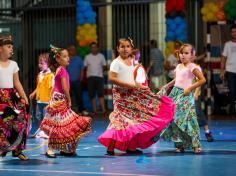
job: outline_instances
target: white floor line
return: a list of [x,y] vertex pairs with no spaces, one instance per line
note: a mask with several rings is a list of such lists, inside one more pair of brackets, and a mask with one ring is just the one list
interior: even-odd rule
[[13,172],[11,171],[20,172],[33,172],[50,173],[55,173],[72,174],[82,174],[99,175],[112,175],[116,176],[114,175],[123,176],[157,176],[159,175],[154,175],[140,174],[136,174],[120,173],[114,173],[106,172],[108,173],[104,172],[99,173],[97,172],[87,172],[71,171],[66,171],[50,170],[31,170],[15,169],[0,169],[0,171],[4,171]]

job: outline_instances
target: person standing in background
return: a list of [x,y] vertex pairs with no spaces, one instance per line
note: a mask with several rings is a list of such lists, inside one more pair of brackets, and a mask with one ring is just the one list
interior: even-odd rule
[[82,59],[77,55],[76,54],[76,48],[74,45],[70,45],[68,48],[69,55],[70,59],[70,62],[68,66],[67,67],[67,71],[69,75],[70,79],[70,92],[72,99],[72,105],[76,105],[73,108],[74,111],[76,109],[78,112],[79,113],[83,115],[88,115],[88,112],[85,110],[83,102],[83,86],[82,81],[84,73],[84,64]]
[[150,86],[152,90],[153,91],[155,92],[159,90],[161,86],[165,84],[165,79],[163,66],[164,62],[164,57],[162,52],[157,46],[157,41],[155,40],[151,40],[150,43],[150,63],[147,69],[147,73],[149,73],[150,77]]
[[230,27],[231,40],[225,43],[225,44],[221,58],[221,68],[220,77],[223,81],[226,78],[229,90],[230,96],[230,114],[235,115],[236,115],[236,73],[236,24],[235,24]]
[[102,113],[105,113],[106,111],[104,97],[104,85],[103,72],[106,68],[106,62],[105,58],[102,54],[98,52],[98,44],[94,42],[90,44],[90,54],[86,55],[84,62],[85,69],[87,74],[88,82],[88,90],[91,102],[92,102],[93,113],[95,114],[97,113],[96,100],[96,95],[98,95],[100,104],[102,111]]

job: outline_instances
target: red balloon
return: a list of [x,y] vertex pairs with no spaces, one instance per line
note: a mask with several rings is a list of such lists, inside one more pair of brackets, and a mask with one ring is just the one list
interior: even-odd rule
[[169,13],[172,11],[175,11],[175,8],[177,4],[177,0],[166,0],[166,12]]
[[225,15],[224,11],[218,11],[216,14],[217,19],[221,21],[225,20]]
[[185,0],[181,0],[177,1],[177,2],[175,7],[176,11],[184,11],[185,9]]

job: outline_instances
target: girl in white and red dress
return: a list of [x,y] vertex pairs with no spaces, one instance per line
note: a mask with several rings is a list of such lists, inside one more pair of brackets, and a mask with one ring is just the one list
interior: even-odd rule
[[142,151],[137,149],[138,148],[144,149],[156,142],[155,137],[160,134],[163,129],[168,125],[173,118],[174,115],[175,105],[171,99],[166,96],[162,96],[152,93],[147,86],[137,83],[134,79],[134,73],[135,67],[133,57],[131,57],[134,46],[132,41],[130,38],[120,39],[117,46],[119,57],[113,60],[110,67],[109,78],[114,83],[113,92],[113,97],[114,111],[109,115],[110,123],[107,129],[98,139],[100,143],[107,147],[107,155],[114,155],[114,149],[118,149],[122,151],[125,151],[130,154],[142,154]]
[[145,69],[141,63],[140,62],[140,58],[141,54],[139,50],[138,49],[134,49],[136,50],[133,50],[134,59],[134,63],[135,67],[133,74],[135,82],[138,84],[140,84],[144,86],[148,86],[148,79]]
[[91,131],[91,118],[89,117],[80,116],[74,112],[71,108],[71,100],[69,92],[70,85],[69,84],[69,76],[67,72],[65,67],[69,64],[69,57],[67,49],[58,48],[51,46],[51,50],[49,58],[49,65],[51,70],[55,73],[55,77],[54,86],[49,104],[47,107],[47,111],[45,116],[41,124],[40,128],[49,136],[48,145],[48,151],[46,152],[46,156],[52,158],[56,157],[53,150],[59,150],[61,155],[70,156],[76,154],[76,150],[78,142],[83,136]]

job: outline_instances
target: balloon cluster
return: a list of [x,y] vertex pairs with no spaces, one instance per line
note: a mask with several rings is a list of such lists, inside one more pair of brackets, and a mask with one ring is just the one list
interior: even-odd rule
[[[233,14],[235,14],[235,17],[234,18],[236,17],[236,10],[235,12],[236,5],[236,0],[220,0],[216,1],[218,2],[212,3],[214,2],[205,3],[203,7],[201,8],[202,18],[204,22],[222,21],[226,19],[226,13],[227,15],[227,19],[232,20],[234,19],[232,17],[234,16]],[[235,6],[233,8],[232,5],[233,4],[235,4]],[[231,1],[232,1],[234,2],[232,3]],[[228,1],[228,3],[226,2]]]
[[172,41],[170,41],[166,43],[165,54],[167,56],[174,52],[175,48],[174,47],[174,42]]
[[172,12],[182,12],[184,10],[185,6],[185,0],[167,0],[165,6],[166,4],[166,13],[169,14]]
[[87,54],[89,53],[89,45],[93,42],[97,42],[97,32],[96,17],[96,13],[94,12],[90,3],[88,0],[77,0],[77,4],[76,8],[77,12],[76,18],[77,24],[77,30],[76,39],[79,46],[77,50],[80,56],[83,57]]
[[88,23],[91,24],[96,24],[96,14],[93,10],[89,1],[87,0],[77,0],[77,16],[76,14],[77,22],[81,25]]
[[166,0],[166,34],[165,41],[167,42],[166,44],[165,55],[167,56],[173,53],[174,51],[174,41],[178,41],[185,42],[187,41],[187,22],[186,24],[184,9],[185,11],[185,0]]
[[227,0],[229,1],[225,4],[224,9],[224,10],[226,14],[226,19],[229,20],[236,20],[236,0]]
[[165,40],[166,42],[173,41],[177,40],[180,41],[186,42],[187,40],[187,27],[186,20],[184,18],[177,16],[176,18],[172,19],[170,19],[170,18],[166,20],[167,31]]

